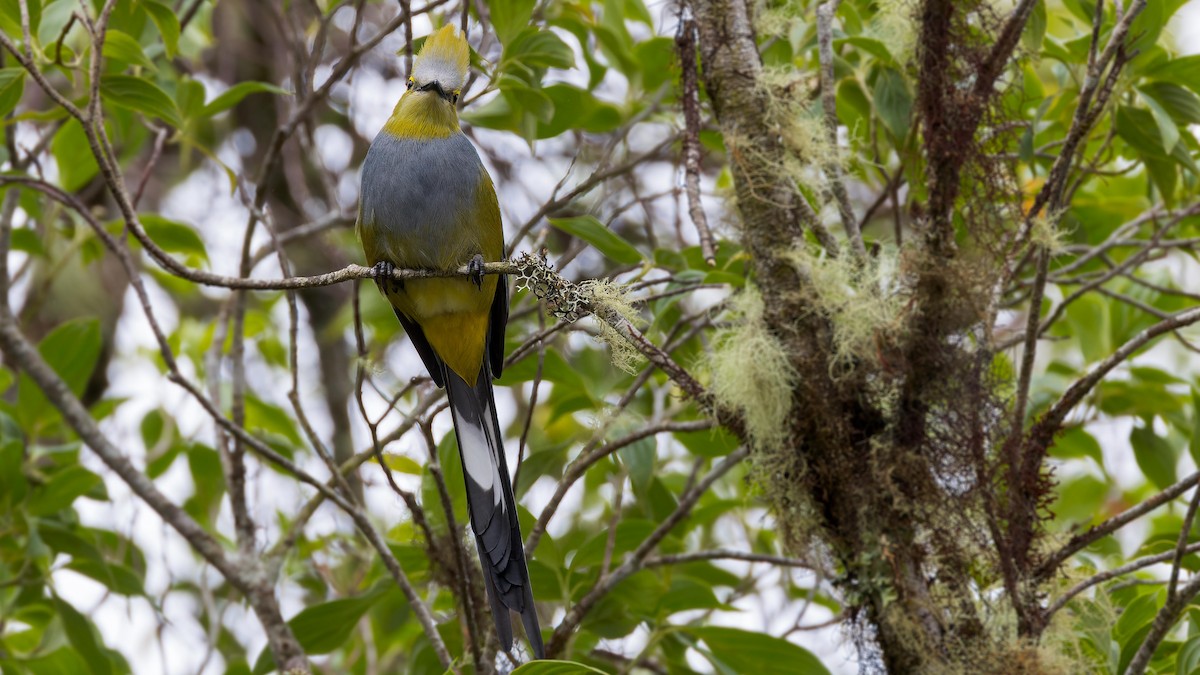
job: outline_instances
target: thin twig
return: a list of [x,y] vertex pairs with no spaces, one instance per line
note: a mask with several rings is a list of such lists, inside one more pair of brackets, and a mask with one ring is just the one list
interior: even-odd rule
[[850,202],[842,169],[836,158],[838,143],[838,123],[836,97],[836,82],[834,74],[833,35],[832,21],[842,0],[828,0],[817,7],[818,52],[821,81],[820,91],[827,139],[834,156],[822,166],[828,182],[828,188],[835,201],[852,250],[860,262],[866,259],[865,244]]
[[697,29],[694,20],[690,16],[681,20],[675,39],[681,70],[681,99],[684,116],[685,130],[682,140],[686,191],[690,215],[699,237],[702,257],[710,267],[716,264],[716,249],[711,231],[700,199],[700,178],[701,146],[699,136],[701,127],[699,92],[696,61],[696,39]]

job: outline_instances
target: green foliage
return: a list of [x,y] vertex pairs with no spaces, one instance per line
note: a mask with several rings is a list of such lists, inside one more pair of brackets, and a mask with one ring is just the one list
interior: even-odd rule
[[580,216],[569,218],[552,218],[548,221],[558,229],[577,237],[591,245],[615,262],[627,265],[637,264],[643,261],[643,256],[633,245],[605,226],[592,216]]
[[829,672],[811,653],[789,642],[765,634],[730,628],[710,626],[688,628],[688,633],[702,641],[709,651],[706,655],[719,671],[750,673],[755,672],[772,672],[811,675],[821,675]]

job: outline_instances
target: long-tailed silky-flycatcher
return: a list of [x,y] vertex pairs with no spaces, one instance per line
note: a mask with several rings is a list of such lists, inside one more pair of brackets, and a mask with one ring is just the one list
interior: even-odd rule
[[[495,188],[473,145],[460,129],[456,106],[468,74],[469,48],[464,35],[449,25],[430,35],[416,58],[403,95],[369,149],[363,165],[357,228],[368,263],[377,268],[377,280],[435,383],[446,388],[464,470],[469,512],[498,638],[506,651],[512,644],[511,610],[520,614],[536,658],[543,658],[543,648],[493,394],[492,379],[501,373],[508,308],[507,284],[504,276],[482,274],[482,262],[503,259],[503,233]],[[471,276],[393,280],[393,268],[458,269],[465,264],[472,270]]]

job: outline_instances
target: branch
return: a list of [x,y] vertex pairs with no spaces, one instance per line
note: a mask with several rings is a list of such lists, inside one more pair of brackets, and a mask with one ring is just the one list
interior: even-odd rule
[[764,554],[721,549],[672,555],[658,556],[646,559],[643,563],[645,568],[669,565],[683,564],[700,561],[723,560],[735,560],[754,563],[764,563],[784,567],[795,567],[809,569],[813,569],[811,564],[800,559]]
[[[817,29],[821,87],[820,92],[824,114],[826,134],[832,152],[836,153],[838,145],[838,125],[832,43],[833,39],[833,19],[841,0],[828,0],[817,7]],[[850,242],[851,249],[860,262],[866,259],[866,250],[860,229],[849,200],[842,171],[835,154],[823,167],[829,182],[829,189],[836,202],[843,225]]]
[[1061,564],[1073,554],[1155,509],[1175,499],[1192,487],[1200,484],[1200,471],[1197,471],[1133,507],[1071,538],[1068,543],[1047,558],[1034,572],[1033,579],[1044,580],[1056,571]]
[[594,587],[571,609],[552,635],[547,645],[546,653],[551,659],[561,653],[568,635],[576,628],[590,609],[619,583],[642,567],[642,563],[648,555],[676,525],[689,515],[695,504],[714,482],[749,455],[749,447],[743,446],[729,455],[700,481],[691,487],[682,495],[676,508],[633,552],[628,555],[622,565],[610,574],[599,579]]
[[[1098,573],[1078,583],[1067,590],[1044,610],[1042,615],[1047,624],[1052,616],[1061,609],[1074,597],[1093,586],[1150,566],[1170,561],[1177,555],[1177,551],[1169,551],[1159,554],[1136,559],[1122,566]],[[1183,550],[1184,555],[1200,551],[1200,541],[1186,546]]]
[[1016,46],[1030,17],[1040,0],[1020,0],[1018,6],[1014,8],[1002,29],[987,58],[978,70],[978,76],[974,87],[977,97],[988,97],[993,90],[995,83]]
[[1031,450],[1023,460],[1027,467],[1040,463],[1042,454],[1060,430],[1066,417],[1108,373],[1128,359],[1149,342],[1163,334],[1200,321],[1200,306],[1178,312],[1142,331],[1125,343],[1108,357],[1091,368],[1088,373],[1071,385],[1063,395],[1030,430],[1028,442]]
[[690,17],[681,21],[675,40],[681,67],[682,105],[685,123],[685,132],[683,136],[683,146],[686,192],[691,219],[698,232],[703,259],[710,266],[715,265],[715,247],[712,234],[700,198],[700,172],[701,150],[699,136],[701,126],[699,92],[696,62],[696,38],[697,28],[694,20]]

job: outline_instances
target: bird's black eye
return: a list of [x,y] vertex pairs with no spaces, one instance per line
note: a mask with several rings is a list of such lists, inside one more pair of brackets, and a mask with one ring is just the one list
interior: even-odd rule
[[410,90],[413,88],[415,83],[413,78],[411,77],[407,79],[406,88]]
[[453,92],[452,93],[451,97],[451,101],[453,104],[457,104],[459,97],[460,93],[457,91]]

